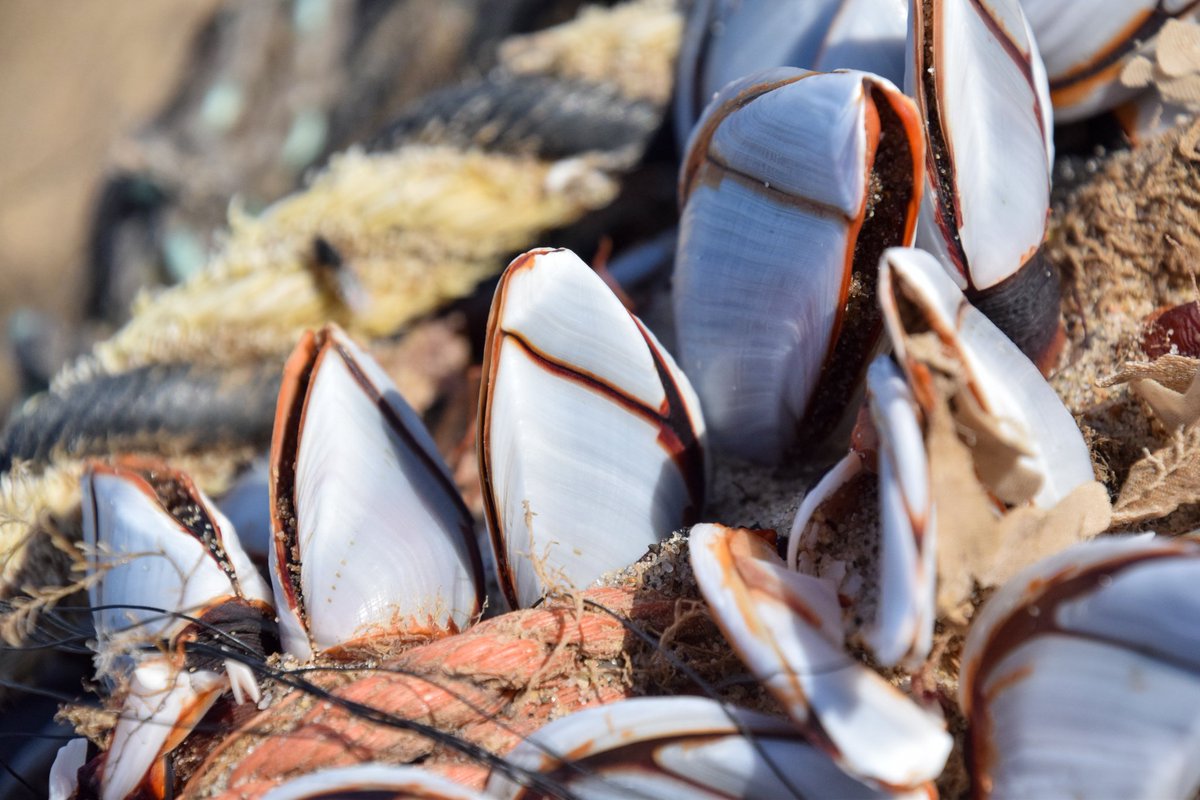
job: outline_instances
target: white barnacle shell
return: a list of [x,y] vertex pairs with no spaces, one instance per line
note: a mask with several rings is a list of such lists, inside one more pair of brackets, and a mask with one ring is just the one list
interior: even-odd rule
[[374,637],[425,637],[460,631],[481,611],[483,596],[482,564],[470,516],[428,432],[379,365],[338,328],[332,326],[304,336],[287,362],[276,415],[271,452],[272,554],[270,563],[284,649],[304,660],[319,652],[351,647]]
[[879,323],[873,293],[878,258],[884,248],[912,242],[923,182],[923,145],[916,108],[890,82],[859,72],[814,73],[780,68],[729,84],[709,106],[691,138],[679,185],[683,206],[673,294],[681,364],[697,388],[716,445],[737,455],[764,462],[776,461],[801,432],[825,439],[851,402],[878,339]]
[[1057,279],[1037,256],[1046,232],[1053,154],[1051,109],[1043,62],[1017,0],[911,0],[906,89],[916,100],[925,119],[927,183],[916,244],[939,257],[960,289],[1041,364],[1056,355],[1059,338],[1059,296]]
[[725,637],[754,674],[781,703],[809,740],[830,755],[845,772],[871,784],[898,789],[914,789],[938,777],[953,744],[942,720],[924,710],[873,671],[852,659],[845,649],[838,596],[830,581],[788,570],[771,545],[754,532],[707,524],[693,527],[690,537],[690,557],[697,583]]
[[1200,546],[1192,539],[1146,535],[1104,537],[1071,547],[1019,573],[987,602],[974,621],[963,652],[959,702],[969,722],[968,758],[973,768],[976,796],[1003,798],[1045,797],[1136,798],[1193,797],[1200,788],[1200,627],[1195,623],[1200,614]]
[[[98,655],[101,674],[110,674],[114,663],[125,668],[125,694],[117,723],[98,774],[102,800],[121,800],[141,787],[157,797],[165,792],[163,757],[178,745],[227,688],[232,688],[236,702],[260,698],[255,673],[243,660],[184,649],[188,642],[199,639],[218,644],[250,632],[259,645],[261,630],[273,615],[267,586],[242,548],[234,528],[188,476],[160,462],[126,456],[111,463],[91,462],[83,478],[83,537],[93,555],[93,581],[89,591],[100,649]],[[152,647],[165,642],[171,652],[161,654]]]
[[89,595],[102,658],[174,640],[211,611],[227,603],[240,603],[249,616],[272,617],[269,589],[242,548],[233,526],[188,476],[158,461],[123,456],[112,463],[90,462],[82,480],[83,538],[93,557]]
[[1138,50],[1154,39],[1169,19],[1197,15],[1197,2],[1192,0],[1053,0],[1020,0],[1044,60],[1056,122],[1068,122],[1083,119],[1116,106],[1138,93],[1140,87],[1127,85],[1121,78],[1123,70]]
[[100,770],[101,800],[124,800],[137,790],[151,797],[165,797],[169,788],[163,757],[181,743],[223,692],[226,685],[219,674],[208,670],[188,670],[166,656],[144,660],[133,670],[122,707]]
[[698,402],[685,376],[647,328],[624,308],[602,279],[569,250],[533,250],[510,263],[497,288],[488,322],[477,440],[484,505],[501,587],[512,607],[530,607],[553,585],[582,588],[607,571],[626,566],[644,555],[646,548],[684,524],[702,507],[705,483],[705,429]]
[[[887,798],[896,794],[866,785],[841,771],[824,752],[808,743],[797,729],[786,721],[700,697],[638,697],[577,711],[543,727],[511,751],[505,759],[516,767],[541,774],[581,800],[634,797],[670,800],[790,797]],[[541,796],[494,768],[487,788],[488,796],[510,800]]]
[[328,768],[287,780],[264,794],[261,800],[329,800],[336,797],[345,800],[378,800],[383,797],[405,798],[405,800],[483,800],[483,794],[418,766],[381,763],[362,763],[349,766]]
[[1002,484],[989,486],[1002,500],[1015,503],[1027,497],[1037,506],[1049,508],[1078,486],[1094,479],[1089,451],[1071,414],[1034,365],[987,317],[970,304],[933,256],[918,249],[895,248],[887,251],[880,263],[879,296],[887,331],[897,360],[912,384],[915,364],[908,351],[910,337],[923,330],[936,334],[946,355],[959,364],[970,387],[970,395],[996,423],[996,434],[1021,453]]
[[[915,668],[922,664],[931,646],[936,610],[936,521],[929,465],[925,449],[923,414],[906,379],[889,356],[879,356],[872,362],[867,375],[867,405],[877,441],[875,456],[877,461],[880,529],[879,593],[874,619],[868,621],[863,637],[881,665]],[[796,569],[801,546],[813,516],[822,505],[844,491],[854,491],[868,454],[852,450],[805,495],[789,534],[787,564]]]
[[878,437],[879,501],[881,526],[879,596],[877,617],[866,633],[866,640],[882,665],[891,666],[902,662],[912,668],[923,662],[930,649],[936,615],[936,519],[921,413],[906,379],[889,358],[880,356],[869,368],[867,383],[868,404]]
[[730,82],[759,71],[779,67],[793,67],[824,72],[839,69],[853,69],[873,73],[897,84],[903,81],[905,70],[904,54],[909,0],[700,0],[693,4],[677,67],[677,87],[675,97],[675,119],[679,143],[684,143],[693,124],[713,95]]

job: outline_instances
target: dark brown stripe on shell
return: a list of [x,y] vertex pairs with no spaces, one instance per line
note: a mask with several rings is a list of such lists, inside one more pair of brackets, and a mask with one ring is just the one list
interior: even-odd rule
[[280,390],[270,457],[270,491],[272,534],[277,544],[271,551],[285,601],[294,610],[307,632],[307,615],[300,585],[299,566],[298,526],[296,517],[295,472],[299,449],[299,440],[318,348],[315,335],[311,332],[306,332],[285,365],[283,384]]
[[693,524],[704,506],[705,494],[705,480],[704,453],[679,387],[667,365],[666,360],[639,320],[630,314],[647,344],[666,397],[659,411],[659,417],[662,421],[658,441],[670,455],[683,477],[693,504],[683,510],[683,524]]
[[[750,86],[737,95],[728,99],[710,114],[702,119],[693,131],[680,173],[678,197],[681,209],[692,191],[697,174],[708,160],[711,141],[721,123],[731,114],[745,106],[762,95],[781,87],[820,73],[803,73],[787,79],[761,83]],[[755,181],[761,188],[762,180]]]
[[738,170],[711,155],[705,157],[705,164],[714,169],[702,169],[696,182],[708,185],[716,185],[728,178],[756,192],[762,193],[783,205],[798,209],[815,216],[840,219],[849,223],[854,219],[837,207],[811,198],[789,193],[767,183],[763,179]]
[[[611,401],[659,430],[658,442],[680,469],[691,494],[700,486],[699,496],[693,494],[692,515],[698,512],[703,503],[703,486],[702,465],[698,482],[696,475],[696,463],[702,464],[702,454],[681,396],[659,355],[650,347],[650,352],[660,377],[665,377],[663,387],[666,398],[662,407],[654,409],[615,386],[592,374],[554,358],[536,348],[518,333],[505,330],[502,336],[521,348],[535,364],[556,376],[574,383]],[[681,432],[673,426],[682,423],[685,431]]]
[[652,409],[627,393],[595,376],[541,352],[519,334],[503,329],[501,323],[509,279],[520,270],[532,268],[538,256],[557,251],[550,247],[525,253],[513,261],[502,276],[493,299],[484,346],[483,364],[484,368],[477,421],[477,453],[485,517],[492,542],[500,586],[510,607],[515,609],[520,607],[514,588],[504,577],[511,574],[498,507],[492,489],[490,429],[491,425],[492,394],[497,381],[501,348],[508,339],[524,351],[538,366],[611,400],[659,429],[658,441],[679,468],[691,495],[692,506],[685,510],[685,518],[699,513],[704,501],[704,456],[681,395],[661,356],[634,315],[630,315],[646,342],[666,396],[662,408]]

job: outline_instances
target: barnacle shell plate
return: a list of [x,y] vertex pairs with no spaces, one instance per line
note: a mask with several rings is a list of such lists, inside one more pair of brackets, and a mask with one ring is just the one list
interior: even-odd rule
[[278,407],[272,449],[273,554],[270,562],[284,648],[301,659],[372,635],[432,635],[464,629],[482,607],[482,568],[471,519],[429,434],[382,369],[341,331],[330,326],[318,335],[306,334],[288,362]]
[[1023,571],[993,596],[977,616],[964,648],[959,701],[972,726],[969,751],[979,795],[1001,798],[1064,796],[1137,798],[1192,797],[1200,788],[1200,764],[1194,756],[1200,746],[1200,599],[1200,547],[1195,540],[1140,536],[1102,538],[1072,547]]
[[[581,800],[651,796],[659,800],[687,800],[691,798],[830,797],[863,799],[890,797],[894,794],[864,785],[842,772],[826,755],[808,743],[785,721],[700,697],[637,698],[575,712],[542,728],[510,753],[507,760],[518,766],[552,775]],[[507,800],[531,796],[510,780],[494,772],[488,787],[489,795]]]
[[478,432],[478,449],[486,515],[500,584],[512,607],[529,607],[538,601],[552,584],[582,589],[606,571],[626,566],[644,555],[646,548],[685,523],[702,506],[705,480],[705,428],[698,401],[685,376],[650,332],[624,308],[599,276],[567,250],[535,250],[513,261],[500,281],[489,318]]
[[691,530],[690,557],[697,582],[727,640],[759,680],[781,701],[790,717],[848,773],[872,784],[896,788],[914,788],[938,777],[953,744],[941,720],[923,710],[869,668],[853,660],[846,652],[837,592],[829,581],[788,570],[769,544],[753,532],[704,523]]

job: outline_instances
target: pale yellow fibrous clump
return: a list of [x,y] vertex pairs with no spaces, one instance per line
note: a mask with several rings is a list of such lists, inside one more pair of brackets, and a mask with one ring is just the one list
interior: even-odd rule
[[572,22],[529,35],[506,40],[500,51],[501,63],[514,74],[550,74],[597,84],[612,84],[627,98],[665,104],[669,99],[674,85],[673,66],[682,39],[684,19],[670,0],[640,0],[609,9],[586,6]]
[[[210,363],[237,363],[288,351],[300,331],[334,319],[357,337],[370,338],[392,333],[450,301],[468,294],[479,281],[499,271],[508,255],[528,246],[539,232],[567,225],[589,211],[606,205],[616,196],[616,182],[587,157],[555,162],[528,157],[412,145],[391,153],[371,154],[353,150],[335,158],[309,188],[281,200],[256,218],[232,211],[228,241],[205,270],[180,287],[139,297],[131,322],[97,349],[92,367],[113,373],[148,363],[201,360]],[[318,263],[318,239],[334,251],[340,267]],[[334,271],[334,292],[322,278],[322,270]]]

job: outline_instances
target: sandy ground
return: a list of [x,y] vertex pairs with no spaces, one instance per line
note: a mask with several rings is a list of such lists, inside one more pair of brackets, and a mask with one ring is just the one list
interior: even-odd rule
[[176,84],[197,28],[218,4],[218,0],[177,0],[147,3],[142,0],[106,0],[82,4],[71,0],[41,0],[0,4],[0,414],[9,407],[15,390],[8,341],[10,319],[15,309],[28,306],[71,322],[79,316],[84,258],[89,211],[113,145],[155,113]]

